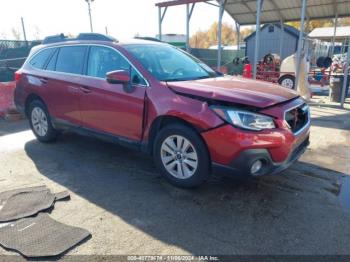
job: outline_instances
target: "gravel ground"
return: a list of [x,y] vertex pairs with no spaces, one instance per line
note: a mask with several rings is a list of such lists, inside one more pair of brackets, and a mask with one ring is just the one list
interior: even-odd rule
[[[240,254],[350,254],[350,182],[350,109],[336,109],[326,105],[312,107],[313,121],[310,147],[300,160],[281,175],[256,179],[228,177],[215,173],[211,180],[203,186],[194,190],[182,190],[167,184],[155,168],[150,158],[146,155],[97,140],[68,133],[61,136],[55,144],[40,144],[33,136],[26,121],[14,122],[0,121],[0,187],[1,191],[27,186],[46,185],[54,191],[66,189],[71,192],[71,200],[66,202],[57,202],[51,213],[52,217],[67,224],[83,227],[92,233],[92,238],[69,252],[68,255],[108,255],[129,254],[156,255],[203,254],[229,255]],[[0,248],[0,255],[13,254]]]

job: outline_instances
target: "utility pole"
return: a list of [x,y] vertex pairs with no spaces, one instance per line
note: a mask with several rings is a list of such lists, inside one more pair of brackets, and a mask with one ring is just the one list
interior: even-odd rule
[[86,1],[88,5],[88,9],[90,24],[90,29],[92,33],[93,31],[92,17],[91,12],[91,3],[95,0],[84,0]]
[[27,41],[26,32],[25,30],[24,21],[23,17],[21,17],[21,21],[23,33],[24,41],[28,42]]

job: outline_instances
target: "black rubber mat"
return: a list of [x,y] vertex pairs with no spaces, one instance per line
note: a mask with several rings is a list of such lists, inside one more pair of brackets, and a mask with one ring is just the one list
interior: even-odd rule
[[41,211],[45,210],[50,208],[56,200],[61,200],[65,198],[69,197],[69,193],[66,191],[56,194],[51,193],[49,189],[44,186],[40,187],[36,187],[20,189],[13,190],[0,193],[0,222],[6,222],[34,215]]
[[7,249],[14,250],[20,253],[26,257],[48,257],[60,255],[77,245],[90,236],[90,234],[87,230],[62,224],[49,217],[47,214],[40,214],[35,217],[25,218],[8,224],[7,226],[0,228],[0,244]]

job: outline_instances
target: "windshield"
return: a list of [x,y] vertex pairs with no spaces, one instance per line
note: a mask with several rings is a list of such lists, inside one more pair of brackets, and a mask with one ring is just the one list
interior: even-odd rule
[[146,45],[128,45],[124,47],[139,60],[142,65],[156,78],[160,81],[181,81],[201,79],[213,77],[217,76],[216,72],[214,71],[208,66],[199,60],[184,52],[170,45],[156,45],[152,44]]

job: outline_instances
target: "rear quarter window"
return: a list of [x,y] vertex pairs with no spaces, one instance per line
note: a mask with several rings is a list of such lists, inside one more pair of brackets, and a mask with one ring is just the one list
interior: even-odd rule
[[51,48],[49,49],[45,49],[41,51],[40,51],[36,54],[33,57],[29,62],[30,65],[35,68],[42,69],[44,68],[48,60],[51,56],[55,50],[55,48]]

